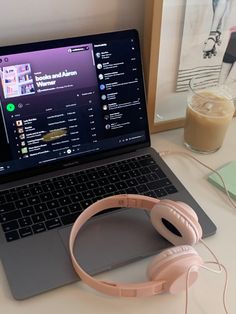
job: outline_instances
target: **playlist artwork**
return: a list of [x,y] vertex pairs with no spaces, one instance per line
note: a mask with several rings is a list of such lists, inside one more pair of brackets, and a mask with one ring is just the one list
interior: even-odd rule
[[5,99],[33,94],[35,93],[35,88],[34,83],[32,77],[31,67],[29,63],[26,64],[14,65],[3,67],[1,70],[1,78],[4,95]]

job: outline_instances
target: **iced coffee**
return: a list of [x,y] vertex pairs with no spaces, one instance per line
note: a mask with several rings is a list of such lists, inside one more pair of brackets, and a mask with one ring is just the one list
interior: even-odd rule
[[187,147],[195,151],[205,153],[215,152],[217,150],[221,147],[228,127],[235,111],[234,104],[231,98],[219,92],[205,89],[207,90],[201,90],[191,96],[186,112],[186,118],[184,132],[184,140]]

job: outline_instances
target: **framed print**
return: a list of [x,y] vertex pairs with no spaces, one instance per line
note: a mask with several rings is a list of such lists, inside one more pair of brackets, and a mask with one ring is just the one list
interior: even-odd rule
[[215,85],[219,83],[227,85],[232,92],[232,96],[236,98],[236,23],[234,23],[234,17],[236,13],[236,2],[232,0],[148,0],[146,3],[144,39],[144,49],[143,49],[147,94],[148,109],[150,128],[151,132],[157,132],[184,126],[185,109],[187,105],[188,86],[191,79],[196,76],[201,78],[201,88]]

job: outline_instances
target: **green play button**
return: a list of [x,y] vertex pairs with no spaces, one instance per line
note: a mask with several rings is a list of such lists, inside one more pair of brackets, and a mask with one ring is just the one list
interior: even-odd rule
[[12,103],[8,103],[6,107],[7,111],[12,112],[15,110],[15,105]]

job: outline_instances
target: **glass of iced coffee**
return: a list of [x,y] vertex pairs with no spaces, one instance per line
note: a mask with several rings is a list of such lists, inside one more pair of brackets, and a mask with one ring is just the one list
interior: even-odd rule
[[184,142],[186,147],[196,152],[203,153],[212,153],[218,150],[222,146],[226,132],[234,114],[235,110],[234,104],[229,90],[224,86],[217,85],[212,87],[206,87],[202,88],[199,79],[194,78],[189,82],[190,89],[188,99],[188,103],[186,111],[186,117],[184,131]]

